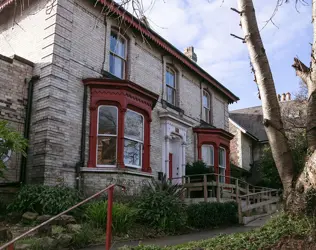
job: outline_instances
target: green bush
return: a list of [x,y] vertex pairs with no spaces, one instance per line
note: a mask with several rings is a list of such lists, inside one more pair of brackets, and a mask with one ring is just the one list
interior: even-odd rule
[[161,184],[157,183],[160,181],[153,181],[153,184],[144,188],[136,204],[138,211],[138,218],[140,222],[165,232],[175,232],[185,227],[186,223],[186,218],[185,205],[180,198],[181,192],[183,189],[178,185],[167,184],[162,182]]
[[187,209],[188,221],[188,225],[195,228],[209,228],[216,227],[222,225],[234,224],[238,222],[238,205],[234,202],[219,203],[217,202],[212,203],[202,202],[203,203],[189,205]]
[[36,212],[40,214],[47,214],[54,215],[66,210],[80,201],[80,197],[79,193],[75,190],[71,188],[63,186],[55,186],[33,185],[24,185],[20,190],[17,196],[14,200],[8,207],[8,211],[14,211],[21,212],[32,211]]
[[[119,203],[113,203],[112,214],[112,223],[113,231],[118,234],[123,233],[127,233],[130,228],[134,225],[136,218],[137,212],[135,208],[130,207],[125,204]],[[98,201],[92,203],[87,206],[85,213],[86,217],[91,224],[97,228],[105,229],[107,220],[107,201]]]
[[82,248],[88,246],[88,245],[97,243],[104,242],[105,238],[104,230],[99,229],[101,228],[96,228],[92,225],[88,223],[82,225],[81,230],[78,231],[71,236],[73,236],[73,240],[72,241],[71,246],[76,248]]

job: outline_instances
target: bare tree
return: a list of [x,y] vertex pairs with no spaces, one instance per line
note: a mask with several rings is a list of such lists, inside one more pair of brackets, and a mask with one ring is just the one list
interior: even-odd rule
[[[312,60],[309,68],[305,65],[297,58],[294,59],[294,67],[297,74],[307,86],[308,90],[308,99],[306,125],[306,130],[308,145],[308,154],[304,169],[296,179],[294,175],[294,165],[288,141],[282,121],[280,109],[276,93],[274,81],[257,23],[253,0],[238,0],[239,10],[233,10],[240,14],[241,20],[241,25],[244,35],[243,41],[246,43],[249,53],[255,76],[255,80],[259,89],[262,102],[264,124],[271,148],[272,152],[284,189],[284,195],[286,202],[286,208],[289,212],[298,213],[305,209],[305,195],[308,190],[316,187],[316,92],[316,43],[315,39],[316,27],[316,1],[314,0],[312,5],[313,13],[314,35],[314,41],[312,51]],[[279,4],[284,1],[278,0]]]

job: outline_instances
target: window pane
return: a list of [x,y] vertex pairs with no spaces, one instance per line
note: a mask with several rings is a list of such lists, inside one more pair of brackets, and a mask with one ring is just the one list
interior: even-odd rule
[[100,106],[99,109],[99,115],[98,134],[107,134],[116,135],[117,127],[117,109],[116,107],[106,106]]
[[175,90],[167,86],[167,101],[170,103],[175,105]]
[[143,116],[135,112],[128,110],[127,111],[125,115],[124,134],[124,136],[129,138],[141,141],[143,141]]
[[116,54],[123,58],[125,58],[125,43],[124,39],[121,38],[116,35],[118,34],[112,33],[111,32],[110,49],[111,51]]
[[203,147],[202,145],[202,160],[209,166],[214,166],[214,151],[213,147],[208,145],[204,145]]
[[223,168],[219,168],[220,179],[219,180],[221,183],[225,183],[225,169]]
[[124,141],[124,164],[126,165],[141,166],[141,159],[142,145],[141,143],[126,139]]
[[204,121],[209,122],[210,122],[209,119],[210,121],[209,117],[209,113],[210,113],[208,109],[207,108],[203,108],[203,117]]
[[167,71],[166,74],[166,84],[174,88],[175,88],[175,77],[174,73],[173,73],[169,71]]
[[98,137],[97,150],[97,164],[100,165],[114,165],[116,162],[116,137],[112,137],[100,136]]
[[207,95],[204,91],[203,98],[203,107],[205,107],[209,108],[210,104],[209,106],[210,101],[209,103],[209,98],[208,93]]
[[219,150],[219,166],[222,168],[226,168],[226,153],[225,149],[221,148]]
[[124,67],[125,61],[118,57],[112,54],[110,54],[110,73],[111,73],[116,76],[120,78],[123,78],[124,72]]

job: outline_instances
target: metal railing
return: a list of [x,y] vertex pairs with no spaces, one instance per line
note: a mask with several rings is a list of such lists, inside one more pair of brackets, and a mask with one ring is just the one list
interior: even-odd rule
[[14,243],[24,237],[44,226],[48,224],[54,220],[65,214],[82,205],[95,198],[101,194],[107,191],[108,193],[107,215],[106,234],[105,244],[105,248],[106,250],[110,250],[111,246],[112,232],[112,217],[113,197],[114,187],[116,186],[121,187],[125,192],[125,187],[121,185],[115,184],[113,184],[100,191],[80,202],[68,209],[63,212],[58,214],[59,215],[54,216],[46,221],[31,229],[17,237],[13,239],[7,243],[1,246],[0,245],[0,250],[14,250]]

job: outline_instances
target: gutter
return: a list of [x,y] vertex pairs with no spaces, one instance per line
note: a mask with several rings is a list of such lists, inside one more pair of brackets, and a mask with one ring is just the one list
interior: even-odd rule
[[75,166],[76,178],[75,176],[76,184],[76,189],[80,191],[81,174],[80,170],[81,166],[83,168],[85,163],[85,159],[86,139],[86,121],[87,111],[86,113],[87,105],[87,85],[84,85],[83,104],[82,121],[81,138],[80,160]]
[[[34,83],[39,80],[40,77],[37,75],[33,76],[32,76],[30,80],[28,82],[28,100],[27,104],[25,120],[24,125],[24,138],[28,140],[29,140],[30,129],[31,121],[32,110],[33,96]],[[26,177],[26,169],[27,161],[26,156],[22,156],[21,161],[20,178],[19,182],[23,184],[25,183]],[[26,152],[27,153],[28,151],[28,147],[27,145]],[[25,79],[25,82],[27,82],[27,79]]]

